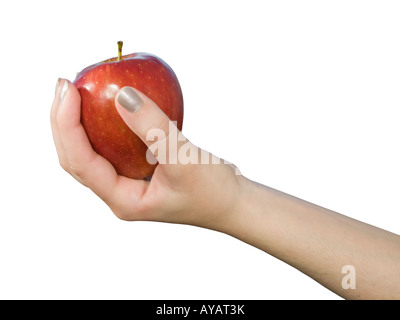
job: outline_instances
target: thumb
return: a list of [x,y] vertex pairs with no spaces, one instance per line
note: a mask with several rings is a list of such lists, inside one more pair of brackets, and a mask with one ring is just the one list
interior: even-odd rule
[[[115,100],[116,108],[123,120],[134,133],[153,151],[151,147],[154,146],[156,138],[158,143],[165,142],[164,145],[167,149],[167,153],[176,152],[178,147],[186,140],[176,126],[176,122],[172,122],[169,118],[157,105],[154,101],[138,90],[131,87],[123,87],[117,94]],[[176,138],[172,137],[174,141],[173,145],[167,145],[171,139],[167,139],[172,135],[176,136]]]

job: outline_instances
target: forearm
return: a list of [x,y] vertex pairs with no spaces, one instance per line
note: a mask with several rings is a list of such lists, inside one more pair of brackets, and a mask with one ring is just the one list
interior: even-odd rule
[[[113,165],[94,151],[81,123],[81,97],[78,89],[67,80],[60,80],[51,111],[51,121],[54,139],[61,166],[84,185],[89,187],[108,204],[117,217],[124,220],[147,220],[191,224],[222,231],[265,251],[300,270],[333,291],[346,298],[400,298],[400,237],[396,235],[357,221],[275,190],[254,183],[237,174],[235,168],[206,153],[200,153],[200,160],[213,158],[213,162],[200,165],[191,163],[183,163],[169,164],[161,160],[150,181],[131,179],[118,175]],[[170,137],[178,136],[176,127],[170,125],[170,120],[151,99],[133,88],[122,88],[115,99],[117,110],[128,126],[150,148],[155,142],[146,140],[149,130],[156,129]],[[356,272],[356,289],[345,290],[342,286],[342,267],[351,265]],[[179,135],[178,142],[168,152],[177,155],[177,159],[182,155],[181,150],[198,155],[198,149],[183,137]],[[124,97],[124,107],[118,97]]]
[[[270,188],[247,181],[246,191],[238,213],[228,233],[235,237],[263,250],[268,253],[300,270],[340,296],[351,299],[400,299],[400,236],[350,218]],[[342,286],[342,280],[347,275],[341,272],[344,266],[354,267],[356,289],[351,289]]]

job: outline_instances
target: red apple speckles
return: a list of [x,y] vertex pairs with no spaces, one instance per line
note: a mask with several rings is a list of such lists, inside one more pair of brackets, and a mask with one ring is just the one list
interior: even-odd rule
[[172,69],[161,59],[153,55],[145,53],[136,53],[123,56],[109,59],[86,68],[79,73],[74,82],[81,95],[81,121],[94,150],[113,164],[118,174],[135,179],[144,179],[152,174],[156,166],[148,163],[146,159],[147,146],[129,128],[122,119],[116,109],[114,100],[118,91],[125,86],[131,86],[142,92],[155,102],[171,120],[176,121],[178,128],[182,130],[183,114],[183,99],[181,89],[177,78]]

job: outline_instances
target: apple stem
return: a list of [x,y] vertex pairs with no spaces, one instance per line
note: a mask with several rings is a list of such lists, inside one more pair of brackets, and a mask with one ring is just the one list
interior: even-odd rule
[[119,41],[117,42],[118,46],[118,60],[119,62],[122,58],[122,51],[123,41]]

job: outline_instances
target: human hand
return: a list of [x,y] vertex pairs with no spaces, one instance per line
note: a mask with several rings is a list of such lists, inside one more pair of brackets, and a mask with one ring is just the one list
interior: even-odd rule
[[[115,100],[116,108],[126,123],[152,150],[159,163],[150,181],[131,179],[118,175],[111,164],[93,150],[80,121],[80,95],[75,86],[67,80],[60,80],[51,111],[51,122],[53,135],[61,166],[80,182],[91,189],[107,203],[116,216],[124,220],[146,220],[190,224],[224,232],[265,251],[293,266],[343,297],[362,299],[398,299],[400,295],[398,277],[400,261],[400,236],[361,222],[271,188],[253,182],[237,174],[234,167],[191,144],[176,128],[154,102],[137,90],[126,87],[120,90]],[[357,269],[357,290],[349,290],[343,283],[343,265],[352,267],[354,278]],[[154,141],[146,138],[161,132],[156,146],[162,146],[164,141],[165,150],[154,148]],[[170,154],[177,164],[168,163]],[[190,150],[190,161],[185,153]],[[210,163],[204,164],[207,157]]]
[[[111,163],[94,151],[80,122],[81,108],[81,100],[79,92],[69,80],[59,79],[53,104],[51,110],[51,124],[53,137],[61,166],[78,181],[89,188],[107,204],[117,217],[123,220],[143,220],[190,224],[225,232],[235,223],[236,218],[247,180],[238,174],[234,166],[191,144],[153,101],[139,91],[127,87],[120,90],[115,99],[116,108],[125,122],[146,144],[151,150],[155,141],[146,139],[147,134],[160,132],[164,133],[165,150],[158,149],[155,156],[159,163],[150,181],[131,179],[118,175]],[[192,160],[197,159],[188,163],[185,151],[190,151]],[[170,144],[173,131],[175,142]],[[167,161],[174,158],[176,162]]]

